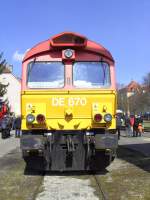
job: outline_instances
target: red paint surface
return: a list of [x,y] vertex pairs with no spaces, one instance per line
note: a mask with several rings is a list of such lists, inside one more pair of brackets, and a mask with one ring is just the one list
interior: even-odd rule
[[[56,47],[53,43],[53,40],[58,37],[65,34],[66,33],[64,33],[56,35],[49,40],[47,40],[38,44],[28,51],[25,56],[23,61],[22,74],[22,91],[30,89],[26,86],[27,79],[26,81],[27,67],[28,63],[32,61],[63,61],[63,62],[65,66],[65,87],[61,90],[75,89],[71,84],[70,86],[67,82],[68,77],[69,78],[71,83],[72,83],[72,65],[74,61],[100,61],[102,60],[106,62],[110,65],[111,79],[111,87],[108,89],[115,89],[116,85],[115,80],[115,76],[114,61],[112,56],[108,50],[107,50],[102,46],[96,43],[89,40],[85,37],[78,34],[72,33],[71,33],[74,37],[78,36],[83,38],[85,40],[84,44],[80,45],[76,44],[76,45],[72,44],[68,47],[68,43],[64,43],[59,46],[57,43]],[[75,52],[74,57],[72,60],[67,59],[69,60],[63,58],[63,53],[62,53],[64,49],[69,48],[74,49]],[[66,32],[67,35],[71,32]],[[61,89],[55,89],[59,91]]]
[[0,121],[3,117],[7,112],[7,107],[3,102],[2,104],[1,107],[2,105],[0,112]]

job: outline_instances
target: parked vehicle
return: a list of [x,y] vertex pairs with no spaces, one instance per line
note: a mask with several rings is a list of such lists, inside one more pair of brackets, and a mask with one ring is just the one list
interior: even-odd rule
[[9,137],[10,137],[10,132],[12,128],[12,119],[9,115],[5,115],[1,121],[1,138],[3,139]]
[[143,119],[149,121],[150,121],[150,112],[145,112],[143,115]]
[[4,116],[5,114],[6,116],[7,110],[8,112],[7,106],[4,101],[3,102],[0,98],[0,130],[1,128],[1,122]]
[[144,131],[150,131],[150,112],[145,112],[147,113],[144,113],[142,117],[143,117],[143,119]]

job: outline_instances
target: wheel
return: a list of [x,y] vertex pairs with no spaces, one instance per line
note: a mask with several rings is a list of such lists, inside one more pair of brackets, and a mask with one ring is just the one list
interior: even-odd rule
[[7,134],[6,133],[7,137],[10,137],[10,130],[6,130]]
[[10,133],[10,129],[8,134],[9,138],[11,136]]
[[95,153],[96,154],[92,156],[90,166],[90,170],[95,171],[101,171],[105,169],[110,163],[110,157],[109,155],[105,155],[105,152],[96,150]]
[[33,155],[34,154],[30,155],[27,155],[25,151],[23,151],[22,154],[24,160],[26,164],[26,170],[29,171],[44,171],[46,162],[43,156]]
[[4,139],[7,137],[7,133],[6,130],[2,130],[1,134],[1,138]]

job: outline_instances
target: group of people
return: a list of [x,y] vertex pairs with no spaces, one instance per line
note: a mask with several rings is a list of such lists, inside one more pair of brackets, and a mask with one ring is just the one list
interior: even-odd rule
[[144,131],[143,122],[143,120],[141,116],[134,115],[130,115],[130,117],[127,117],[125,121],[125,124],[128,132],[128,136],[131,136],[136,137],[141,136]]
[[120,139],[120,130],[122,126],[123,121],[124,119],[125,127],[127,132],[127,136],[132,137],[137,137],[142,135],[143,132],[144,134],[143,120],[141,116],[133,115],[129,115],[131,116],[125,115],[127,116],[123,119],[120,115],[117,115],[116,118],[116,128],[118,132],[118,139]]
[[21,123],[21,117],[19,115],[17,116],[16,117],[11,114],[5,114],[1,120],[0,121],[1,136],[2,138],[6,138],[10,136],[10,132],[11,130],[15,130],[15,137],[20,137]]

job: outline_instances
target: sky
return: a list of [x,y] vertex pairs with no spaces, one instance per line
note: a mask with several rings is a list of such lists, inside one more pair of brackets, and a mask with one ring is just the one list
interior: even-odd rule
[[49,38],[58,33],[66,31],[71,31],[79,33],[85,36],[91,40],[101,44],[110,51],[115,61],[117,78],[117,82],[121,84],[127,84],[132,80],[142,83],[143,78],[150,70],[150,0],[4,0],[0,0],[0,52],[4,52],[4,57],[9,64],[13,65],[13,74],[21,78],[21,61],[22,57],[26,51],[36,44]]

